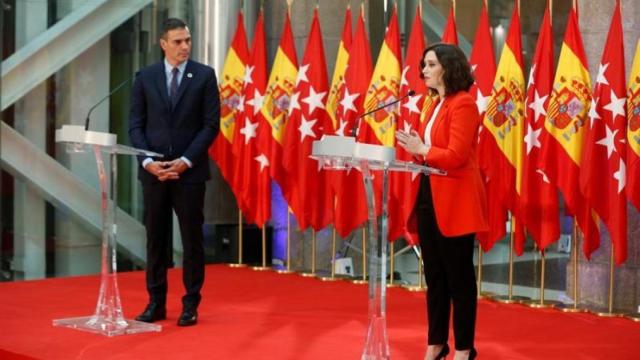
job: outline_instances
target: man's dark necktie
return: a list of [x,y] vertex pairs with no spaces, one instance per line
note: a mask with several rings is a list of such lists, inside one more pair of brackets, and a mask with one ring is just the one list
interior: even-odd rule
[[177,67],[172,69],[172,78],[170,84],[170,90],[169,88],[170,94],[170,98],[172,106],[176,105],[175,104],[176,99],[178,91],[178,80],[179,70]]

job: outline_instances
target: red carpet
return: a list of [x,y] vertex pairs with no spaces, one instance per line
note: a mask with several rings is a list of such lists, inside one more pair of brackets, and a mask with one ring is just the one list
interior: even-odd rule
[[[138,334],[110,338],[51,325],[52,319],[89,315],[93,313],[100,279],[94,276],[7,283],[0,283],[0,359],[297,359],[359,359],[364,340],[367,308],[366,287],[343,282],[324,283],[314,279],[214,265],[208,267],[198,326],[179,329],[174,323],[180,310],[181,271],[170,272],[170,288],[167,320],[160,322],[164,327],[161,333]],[[566,314],[551,310],[536,310],[517,305],[506,305],[481,301],[478,313],[477,346],[480,359],[638,359],[638,344],[640,340],[640,324],[623,319],[607,319],[585,314]],[[389,289],[388,294],[388,329],[392,359],[422,359],[425,351],[426,318],[423,293],[411,293],[402,289]],[[119,284],[126,318],[133,318],[145,306],[144,272],[120,273]]]

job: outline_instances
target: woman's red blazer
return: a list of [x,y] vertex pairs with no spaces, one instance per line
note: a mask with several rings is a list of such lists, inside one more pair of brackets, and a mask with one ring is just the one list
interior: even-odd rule
[[487,201],[483,182],[480,174],[477,155],[478,131],[481,122],[474,99],[466,91],[461,91],[455,94],[445,97],[431,130],[431,146],[424,159],[427,165],[447,171],[447,176],[431,175],[430,182],[437,223],[442,234],[448,237],[480,232],[488,230]]

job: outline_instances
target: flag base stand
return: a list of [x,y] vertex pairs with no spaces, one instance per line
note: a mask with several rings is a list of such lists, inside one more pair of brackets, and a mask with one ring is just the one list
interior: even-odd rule
[[294,271],[287,269],[279,269],[274,271],[277,273],[280,274],[290,274],[294,273]]
[[305,272],[298,274],[303,277],[316,277],[316,273],[312,272]]
[[556,305],[553,307],[557,310],[567,313],[576,313],[587,312],[587,310],[582,308],[576,307],[574,307],[574,304],[560,303]]
[[629,320],[636,322],[640,322],[640,313],[631,313],[629,314],[625,314],[624,317]]
[[317,278],[321,281],[327,282],[331,282],[340,280],[343,280],[335,277],[319,277]]
[[504,304],[518,304],[522,303],[526,301],[530,301],[531,299],[527,297],[521,296],[514,296],[500,295],[502,296],[497,296],[493,297],[493,300]]
[[536,300],[531,300],[529,301],[523,301],[522,304],[528,306],[528,307],[540,309],[551,308],[558,304],[560,304],[560,302],[556,301],[542,300],[544,301]]
[[357,280],[351,280],[351,283],[359,285],[368,284],[368,281],[360,279],[355,279]]
[[248,266],[246,264],[236,263],[231,263],[227,264],[228,267],[235,268],[243,268]]
[[481,292],[478,296],[477,298],[481,300],[494,300],[494,299],[497,295],[497,294],[490,292]]
[[402,288],[408,291],[412,292],[416,292],[425,291],[427,287],[415,285],[411,285],[409,286],[403,286]]
[[249,269],[256,271],[264,271],[271,270],[271,268],[270,267],[260,266],[253,266]]
[[623,317],[624,315],[620,313],[615,313],[608,309],[601,309],[595,308],[597,309],[590,309],[589,312],[597,316],[602,317],[608,318],[619,317]]

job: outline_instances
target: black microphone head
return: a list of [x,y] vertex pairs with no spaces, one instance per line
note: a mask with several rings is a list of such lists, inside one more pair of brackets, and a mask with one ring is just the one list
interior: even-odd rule
[[415,95],[415,91],[413,90],[409,90],[407,94],[409,96],[413,96]]

